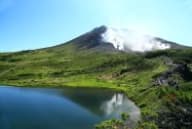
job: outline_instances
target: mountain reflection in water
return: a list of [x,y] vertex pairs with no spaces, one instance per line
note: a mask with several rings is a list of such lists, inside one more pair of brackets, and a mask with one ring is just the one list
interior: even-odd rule
[[79,89],[67,88],[58,89],[50,88],[22,88],[3,86],[5,87],[0,87],[0,129],[92,129],[94,125],[104,120],[115,118],[119,118],[122,112],[127,112],[130,116],[130,120],[128,120],[128,124],[132,127],[139,120],[140,116],[140,112],[137,106],[131,101],[123,94],[119,93],[109,90],[78,88]]

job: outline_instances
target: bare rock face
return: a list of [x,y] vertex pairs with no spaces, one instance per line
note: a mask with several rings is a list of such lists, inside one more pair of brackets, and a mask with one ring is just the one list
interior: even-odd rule
[[156,76],[157,77],[154,77],[153,85],[157,86],[166,85],[167,85],[177,88],[179,87],[179,80],[191,81],[192,79],[192,72],[190,68],[187,64],[172,64],[171,68],[167,71],[161,74]]

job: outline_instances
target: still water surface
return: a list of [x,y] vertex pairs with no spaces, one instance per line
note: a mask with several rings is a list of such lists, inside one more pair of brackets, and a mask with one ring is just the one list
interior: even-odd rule
[[132,126],[139,120],[140,114],[139,108],[123,94],[109,90],[98,89],[74,88],[76,89],[70,88],[55,89],[53,88],[20,88],[16,87],[0,86],[0,129],[92,129],[95,124],[107,119],[120,117],[121,112],[125,112],[129,113],[131,117],[128,122],[129,125]]

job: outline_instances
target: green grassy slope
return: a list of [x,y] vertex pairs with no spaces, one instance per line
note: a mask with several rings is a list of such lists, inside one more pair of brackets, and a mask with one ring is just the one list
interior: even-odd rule
[[[73,44],[68,44],[63,47],[57,48],[53,48],[31,51],[25,51],[16,53],[0,54],[0,67],[1,65],[0,79],[1,83],[13,85],[30,85],[37,86],[42,85],[49,86],[63,86],[67,85],[74,86],[84,86],[97,85],[101,86],[103,83],[104,87],[107,84],[111,86],[126,86],[127,84],[131,85],[142,84],[146,84],[147,82],[145,78],[149,77],[153,74],[164,71],[167,67],[160,62],[160,59],[146,59],[142,56],[137,54],[129,54],[121,52],[99,52],[86,50],[78,51]],[[148,74],[152,69],[154,73]],[[147,76],[144,75],[147,73]]]
[[[123,91],[141,107],[142,115],[143,118],[141,123],[138,128],[145,129],[145,125],[147,128],[151,123],[155,123],[160,128],[165,128],[175,127],[172,129],[180,129],[180,125],[184,129],[189,127],[189,124],[185,124],[192,117],[186,115],[184,111],[183,112],[179,111],[185,107],[188,112],[188,107],[191,111],[192,99],[192,83],[188,80],[183,79],[178,73],[173,73],[179,76],[173,76],[172,79],[178,79],[179,83],[179,88],[175,88],[170,86],[153,86],[154,77],[155,77],[169,70],[171,68],[166,63],[166,58],[170,58],[175,63],[186,63],[191,69],[192,53],[192,49],[180,50],[171,50],[152,52],[145,54],[130,54],[122,52],[101,52],[89,50],[80,50],[72,43],[68,43],[68,44],[45,49],[12,53],[0,53],[0,84],[20,86],[31,86],[35,87],[39,86],[50,87],[59,87],[63,86],[80,87],[96,87],[111,88]],[[178,128],[178,123],[181,117],[190,117],[186,120],[182,119]],[[177,112],[182,113],[180,118],[175,117]]]

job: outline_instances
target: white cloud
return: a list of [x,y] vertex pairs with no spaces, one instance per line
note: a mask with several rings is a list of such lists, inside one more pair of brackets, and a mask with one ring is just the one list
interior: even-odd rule
[[103,40],[106,42],[112,43],[113,45],[116,49],[124,51],[129,50],[133,51],[142,52],[156,50],[161,50],[170,48],[170,46],[169,44],[161,43],[161,42],[156,40],[154,37],[140,33],[126,29],[125,29],[107,28],[106,32],[102,35]]

